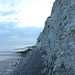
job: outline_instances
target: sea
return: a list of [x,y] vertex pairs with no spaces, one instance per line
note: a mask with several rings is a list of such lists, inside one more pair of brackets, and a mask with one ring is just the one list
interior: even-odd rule
[[1,45],[0,48],[0,61],[6,60],[15,56],[11,56],[11,54],[21,51],[23,51],[27,48],[25,47],[31,46],[33,45]]

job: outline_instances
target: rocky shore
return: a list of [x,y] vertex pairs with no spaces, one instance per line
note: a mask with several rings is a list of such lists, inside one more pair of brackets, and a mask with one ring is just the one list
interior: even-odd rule
[[42,58],[42,54],[41,56],[39,48],[35,48],[37,49],[34,49],[30,52],[29,52],[25,58],[21,61],[19,63],[13,71],[8,74],[5,75],[46,75],[45,68],[46,67],[43,59]]

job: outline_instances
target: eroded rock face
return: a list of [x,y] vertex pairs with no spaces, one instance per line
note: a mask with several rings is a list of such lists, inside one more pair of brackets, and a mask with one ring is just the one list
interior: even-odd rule
[[47,70],[45,71],[47,71],[49,75],[74,75],[75,73],[75,0],[56,0],[53,6],[51,16],[47,18],[46,23],[45,21],[45,26],[42,32],[41,34],[40,32],[40,35],[37,40],[37,44],[36,45],[40,48],[40,52],[43,53],[43,56],[46,62]]

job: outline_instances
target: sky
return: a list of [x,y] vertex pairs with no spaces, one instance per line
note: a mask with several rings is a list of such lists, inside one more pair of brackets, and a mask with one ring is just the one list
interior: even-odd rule
[[50,16],[51,12],[51,10],[53,3],[56,0],[0,0],[0,45],[3,44],[1,45],[6,44],[28,44],[29,41],[31,45],[33,41],[34,44],[37,37],[38,37],[44,26],[44,24],[48,16]]
[[15,28],[16,26],[21,27],[30,27],[31,26],[44,27],[44,23],[47,17],[50,16],[51,10],[54,0],[0,0],[0,22],[5,22],[9,23],[10,22],[16,23],[16,24]]
[[[11,26],[7,27],[7,26],[4,25],[6,24],[2,24],[2,27],[0,29],[1,30],[0,33],[0,46],[3,45],[34,45],[36,42],[36,40],[43,28],[41,27],[27,27],[19,28],[21,27],[17,28],[13,28],[14,26],[11,28]],[[9,23],[8,25],[10,25]],[[3,29],[2,30],[2,28],[3,28]]]

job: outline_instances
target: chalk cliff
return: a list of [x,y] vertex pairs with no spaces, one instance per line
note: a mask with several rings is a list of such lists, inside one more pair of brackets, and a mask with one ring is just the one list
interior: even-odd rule
[[36,45],[40,48],[40,52],[43,53],[43,56],[45,60],[47,69],[46,70],[48,73],[48,75],[75,75],[75,0],[56,0],[54,3],[52,10],[51,16],[47,18],[46,23],[45,21],[45,26],[42,32],[41,34],[40,32],[40,35],[37,40],[37,44]]

